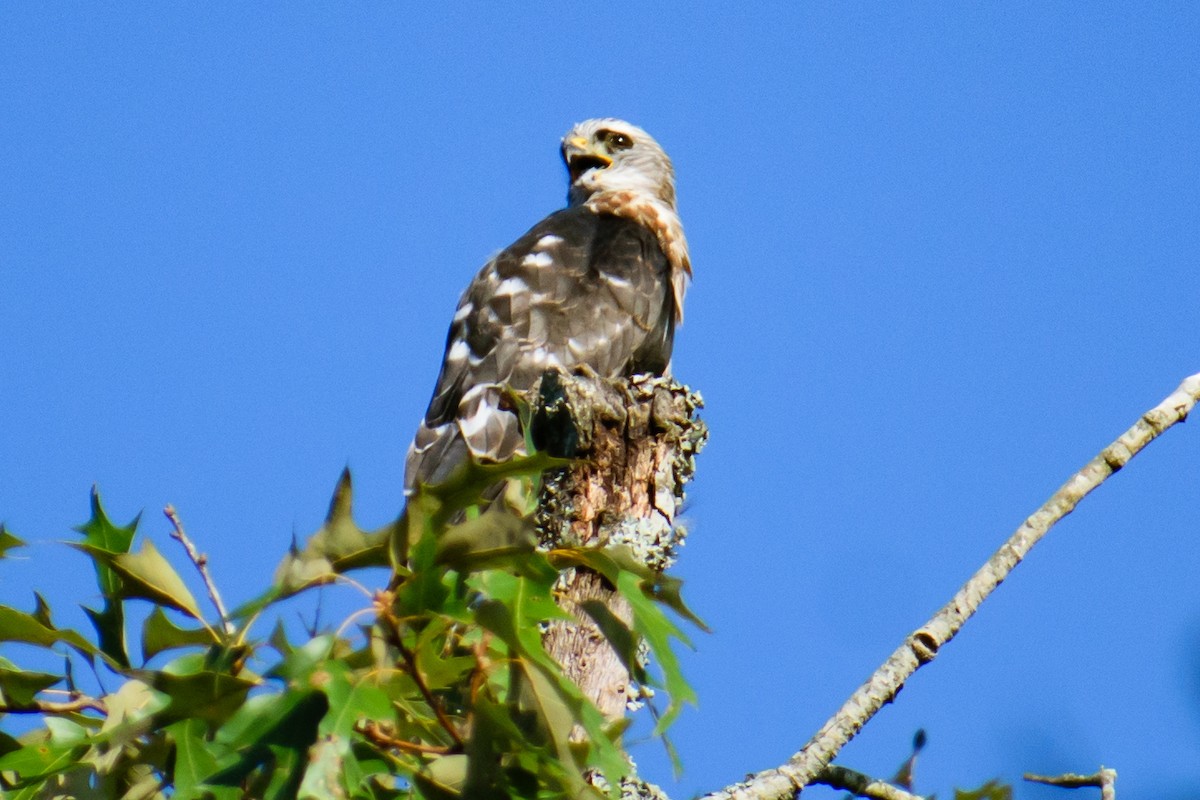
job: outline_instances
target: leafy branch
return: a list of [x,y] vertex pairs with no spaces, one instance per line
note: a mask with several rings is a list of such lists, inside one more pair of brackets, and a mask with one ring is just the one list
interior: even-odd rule
[[[353,519],[350,473],[339,479],[325,524],[302,548],[294,546],[261,598],[229,613],[201,555],[171,505],[163,511],[215,609],[217,620],[206,619],[180,574],[148,539],[137,544],[138,519],[126,527],[113,524],[93,490],[92,515],[74,546],[92,560],[103,606],[89,612],[93,633],[56,628],[43,601],[32,614],[0,606],[0,639],[62,652],[63,647],[119,681],[116,690],[92,697],[76,690],[68,656],[62,673],[37,673],[0,658],[0,727],[8,715],[42,715],[44,727],[16,736],[0,733],[0,791],[16,799],[70,793],[84,785],[89,796],[180,800],[333,797],[379,800],[401,797],[616,797],[632,768],[622,752],[619,727],[611,728],[544,649],[540,630],[566,613],[554,603],[560,575],[582,563],[603,564],[608,576],[647,606],[620,637],[645,637],[667,667],[666,694],[686,688],[667,648],[671,608],[681,608],[676,587],[664,594],[644,569],[592,546],[540,551],[528,514],[543,470],[559,462],[538,455],[520,462],[468,469],[443,486],[422,488],[401,517],[376,531],[364,531]],[[286,598],[318,586],[353,581],[342,574],[357,567],[391,564],[390,586],[373,593],[371,607],[294,645],[280,623],[265,641],[253,637],[249,628]],[[151,605],[141,629],[142,664],[134,664],[127,645],[131,600]],[[498,479],[511,482],[506,502],[484,509],[484,496]],[[66,700],[54,699],[55,686],[66,682]],[[2,531],[4,550],[22,544]],[[571,739],[575,729],[586,731],[586,742]],[[153,665],[162,653],[173,656],[159,667]]]

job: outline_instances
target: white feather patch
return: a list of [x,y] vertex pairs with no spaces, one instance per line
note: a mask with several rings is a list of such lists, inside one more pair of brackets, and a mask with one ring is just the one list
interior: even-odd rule
[[511,295],[528,291],[528,287],[525,282],[518,278],[513,277],[506,279],[499,284],[495,291],[495,295],[500,295],[507,294]]
[[486,429],[493,414],[502,413],[497,409],[484,405],[478,408],[469,416],[460,419],[458,423],[465,438],[470,442]]
[[547,267],[552,265],[554,261],[550,254],[543,252],[534,252],[525,256],[522,262],[523,264],[534,267]]

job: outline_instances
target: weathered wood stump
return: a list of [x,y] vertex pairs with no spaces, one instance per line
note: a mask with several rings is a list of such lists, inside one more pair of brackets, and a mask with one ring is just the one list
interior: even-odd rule
[[[672,564],[687,534],[679,519],[685,496],[684,487],[694,474],[695,458],[707,439],[707,428],[695,413],[703,406],[701,396],[668,377],[638,376],[624,381],[546,373],[534,409],[533,436],[540,448],[576,459],[572,466],[546,474],[535,519],[543,546],[626,545],[636,558],[658,572]],[[627,705],[636,705],[640,695],[621,661],[579,605],[587,600],[599,600],[628,625],[631,615],[628,605],[600,575],[579,567],[563,576],[559,602],[577,621],[551,623],[543,638],[548,651],[610,721],[623,717]]]

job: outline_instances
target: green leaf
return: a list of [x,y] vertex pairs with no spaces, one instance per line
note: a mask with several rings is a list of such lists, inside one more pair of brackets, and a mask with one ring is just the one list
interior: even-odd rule
[[[649,590],[654,599],[669,607],[681,617],[687,620],[706,633],[712,632],[708,625],[687,606],[682,599],[681,593],[683,582],[679,579],[659,573],[655,573]],[[687,642],[686,637],[683,641]]]
[[[113,524],[102,507],[98,489],[94,486],[91,493],[91,517],[87,523],[75,529],[84,535],[83,544],[113,554],[129,552],[140,517],[140,513],[128,526],[120,527]],[[96,562],[97,577],[102,593],[107,597],[115,597],[120,583],[119,578],[109,570],[107,564]]]
[[174,745],[174,762],[172,780],[174,789],[173,800],[201,800],[211,794],[215,800],[234,800],[240,796],[240,791],[232,787],[218,787],[203,785],[203,779],[217,771],[218,762],[205,739],[206,725],[201,719],[186,719],[175,723],[166,729]]
[[162,800],[166,796],[159,791],[163,788],[161,779],[150,764],[138,762],[124,768],[121,775],[123,792],[119,800]]
[[[169,699],[154,691],[145,681],[138,679],[131,679],[124,682],[115,692],[105,695],[104,699],[108,714],[101,729],[102,734],[106,734],[126,723],[141,723],[167,706]],[[101,736],[100,738],[111,744],[113,740],[113,736]],[[145,731],[141,729],[136,736]]]
[[514,621],[513,609],[504,603],[494,600],[487,600],[480,603],[476,609],[476,619],[478,623],[498,637],[517,655],[553,672],[559,671],[559,667],[545,651],[541,644],[541,638],[537,627],[519,627]]
[[467,797],[485,796],[497,793],[496,788],[506,777],[501,769],[505,754],[531,750],[527,741],[526,730],[516,724],[514,710],[507,705],[493,702],[486,693],[480,693],[473,706],[474,717],[466,744],[468,765],[463,792]]
[[54,629],[50,607],[48,603],[45,599],[39,592],[35,591],[35,609],[33,613],[33,617],[44,626],[48,628]]
[[177,626],[168,618],[160,606],[156,606],[147,617],[142,628],[141,646],[143,662],[147,662],[157,654],[172,649],[194,646],[207,646],[218,643],[211,629],[203,628],[188,629]]
[[12,771],[16,773],[20,782],[65,771],[75,767],[79,758],[88,748],[86,729],[65,719],[51,717],[45,720],[46,729],[18,750],[11,751],[0,757],[0,772]]
[[25,542],[9,532],[5,527],[4,523],[0,522],[0,559],[7,557],[9,550],[16,548],[26,546]]
[[645,670],[638,658],[638,638],[628,625],[613,613],[605,602],[594,599],[581,601],[580,607],[595,623],[618,657],[627,672],[640,683],[645,683]]
[[253,620],[269,605],[288,596],[279,585],[275,585],[257,597],[250,600],[229,612],[228,618],[232,620]]
[[125,632],[123,605],[118,601],[106,600],[104,608],[99,610],[83,606],[82,608],[96,630],[100,652],[121,668],[128,668],[131,664],[128,656]]
[[[695,694],[682,675],[678,661],[671,648],[670,639],[677,639],[690,647],[690,641],[660,609],[663,604],[707,631],[707,626],[684,604],[680,595],[681,581],[656,573],[637,561],[625,547],[605,548],[561,548],[549,554],[550,562],[560,568],[568,566],[585,566],[598,572],[618,588],[620,593],[630,604],[634,613],[634,628],[648,643],[662,671],[664,682],[670,698],[668,708],[655,727],[655,735],[661,735],[677,716],[685,702],[695,704]],[[645,676],[644,670],[629,670],[640,679]],[[620,640],[614,644],[621,656]],[[621,632],[610,625],[610,629],[619,636]]]
[[295,649],[288,640],[286,631],[282,619],[277,619],[270,635],[267,640],[269,645],[275,649],[280,655],[286,657],[290,655]]
[[466,781],[469,764],[467,756],[459,754],[443,756],[434,760],[420,772],[412,777],[424,796],[433,800],[447,800],[461,797]]
[[443,689],[452,690],[458,689],[466,685],[466,678],[476,665],[476,657],[467,655],[462,656],[442,657],[437,651],[425,650],[416,653],[421,672],[427,686],[434,691]]
[[[303,755],[316,740],[319,723],[330,707],[325,694],[315,691],[293,692],[257,697],[243,705],[237,714],[218,732],[218,741],[238,750],[237,759],[206,780],[210,784],[237,786],[252,772],[261,766],[272,765],[275,773],[291,764],[303,763]],[[303,773],[297,771],[295,785],[272,776],[268,795],[288,796],[288,791],[295,792]]]
[[85,765],[79,768],[52,774],[32,781],[20,789],[5,795],[5,800],[70,800],[94,797],[96,792],[92,784],[94,770]]
[[618,576],[617,589],[630,604],[634,617],[635,628],[646,640],[662,671],[665,685],[670,697],[668,708],[659,720],[654,731],[655,735],[661,735],[680,713],[684,702],[696,704],[695,693],[683,677],[678,660],[671,648],[670,639],[675,638],[686,643],[686,639],[676,626],[665,616],[657,605],[644,593],[642,583],[638,576],[630,572],[623,572]]
[[434,557],[436,550],[436,535],[430,531],[424,535],[413,546],[410,556],[413,566],[413,571],[401,585],[396,594],[397,611],[403,615],[440,614],[451,596],[449,589],[444,581],[444,571],[434,567]]
[[266,673],[268,677],[279,677],[294,685],[308,683],[313,672],[325,663],[332,653],[337,638],[332,634],[324,634],[315,637],[297,648]]
[[6,705],[27,706],[33,703],[37,693],[58,683],[63,680],[62,676],[46,673],[18,669],[5,659],[0,659],[0,692]]
[[388,543],[400,521],[391,523],[373,532],[364,531],[353,519],[352,507],[353,491],[350,470],[344,469],[335,489],[324,525],[308,539],[302,551],[294,546],[277,568],[274,582],[281,596],[288,596],[308,587],[332,582],[334,575],[353,569],[372,566],[388,566]]
[[[531,664],[522,660],[525,680],[522,684],[521,705],[535,708],[544,731],[557,757],[554,761],[543,762],[539,771],[544,779],[560,784],[567,797],[580,798],[586,797],[599,798],[603,795],[585,780],[583,767],[599,767],[617,796],[621,778],[629,772],[628,764],[615,747],[599,748],[607,739],[602,734],[588,742],[592,756],[600,757],[583,764],[577,763],[570,739],[571,732],[576,722],[589,729],[600,713],[577,693],[562,692],[562,680]],[[594,717],[586,713],[585,709],[595,713]]]
[[707,625],[685,605],[681,597],[682,581],[653,570],[638,559],[627,545],[600,547],[573,547],[556,549],[547,555],[550,563],[560,569],[570,566],[585,566],[603,575],[611,584],[616,585],[621,572],[631,572],[641,579],[644,587],[656,600],[670,608],[705,632],[711,632]]
[[[517,620],[518,625],[535,625],[552,620],[574,620],[573,616],[561,608],[554,600],[553,592],[558,573],[552,570],[532,578],[499,570],[492,570],[481,574],[472,581],[488,598],[500,601],[515,610],[519,610],[520,616]],[[537,561],[536,553],[532,560]]]
[[346,742],[335,737],[324,738],[308,751],[306,768],[297,793],[298,800],[332,800],[332,798],[344,798],[346,794],[343,783],[346,766],[345,762],[350,753]]
[[509,564],[515,559],[525,558],[536,549],[536,534],[530,521],[519,517],[502,508],[502,504],[495,503],[481,516],[450,527],[437,538],[436,561],[461,571],[475,571]]
[[90,656],[98,653],[97,648],[73,630],[48,627],[32,615],[21,612],[6,606],[0,606],[0,641],[20,642],[45,647],[50,647],[58,642],[62,642],[71,646],[81,653]]
[[244,704],[235,717],[230,719],[218,733],[217,740],[234,748],[242,748],[255,745],[272,744],[291,748],[306,747],[316,741],[319,724],[329,709],[328,699],[319,691],[307,689],[272,695],[261,695]]
[[114,553],[85,543],[73,545],[92,556],[97,562],[106,564],[120,579],[120,585],[115,596],[125,599],[143,599],[179,610],[195,619],[203,621],[203,616],[194,598],[179,575],[165,558],[157,550],[149,540],[143,543],[142,550],[136,553]]
[[[127,653],[123,607],[118,594],[120,587],[120,578],[107,562],[92,558],[98,584],[105,601],[102,609],[83,608],[98,634],[100,650],[120,667],[126,667],[130,665]],[[83,544],[113,554],[128,552],[135,534],[140,514],[128,526],[120,527],[113,524],[104,511],[97,488],[93,487],[91,494],[91,517],[87,523],[75,529],[84,535]]]
[[168,700],[163,695],[155,692],[141,680],[133,679],[124,682],[115,692],[105,695],[104,702],[108,712],[99,731],[89,738],[89,743],[95,748],[88,759],[99,775],[114,779],[128,764],[128,757],[137,752],[142,756],[137,761],[144,764],[146,760],[145,736],[154,728],[154,715],[168,704]]
[[374,683],[377,678],[365,676],[355,676],[341,662],[329,662],[324,667],[325,680],[321,681],[323,691],[329,700],[330,711],[320,723],[320,733],[347,740],[352,737],[355,725],[361,720],[384,722],[394,719],[395,711],[386,693]]
[[553,747],[560,761],[572,765],[574,761],[569,744],[570,733],[580,715],[577,703],[570,703],[558,687],[558,681],[553,680],[542,670],[527,661],[522,660],[518,662],[523,669],[525,680],[520,684],[523,691],[521,705],[535,710],[549,742]]
[[522,477],[535,478],[548,469],[567,466],[572,462],[566,459],[552,457],[544,453],[537,453],[497,463],[482,463],[470,458],[460,466],[444,481],[436,485],[420,484],[409,502],[410,507],[416,505],[428,514],[435,528],[441,528],[458,512],[470,506],[478,504],[488,488],[503,480]]
[[167,722],[190,718],[202,719],[216,723],[224,722],[242,707],[250,689],[258,686],[257,682],[218,672],[200,671],[189,674],[175,674],[163,671],[145,670],[130,670],[126,673],[141,680],[168,697],[170,702],[160,713],[162,719]]
[[[589,763],[601,769],[615,787],[626,769],[624,757],[605,732],[603,716],[595,706],[583,696],[578,686],[563,675],[559,666],[545,651],[537,625],[527,622],[538,617],[526,609],[530,583],[527,579],[517,579],[516,589],[508,601],[486,600],[478,604],[475,611],[478,623],[493,633],[511,649],[526,673],[534,666],[550,682],[574,716],[574,722],[580,724],[586,731],[589,750]],[[524,621],[519,625],[515,623],[514,618]]]

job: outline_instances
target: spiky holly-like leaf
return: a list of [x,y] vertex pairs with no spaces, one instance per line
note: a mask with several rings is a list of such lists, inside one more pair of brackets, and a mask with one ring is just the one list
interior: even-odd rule
[[687,644],[687,639],[677,626],[669,620],[658,605],[645,593],[642,581],[633,573],[623,572],[618,576],[617,589],[629,603],[633,612],[635,628],[645,639],[662,671],[664,683],[670,695],[669,704],[655,728],[655,735],[661,735],[677,716],[685,702],[695,705],[696,695],[684,678],[677,658],[671,648],[671,639],[677,639]]
[[67,644],[82,654],[92,656],[99,653],[98,649],[74,630],[54,628],[46,625],[35,616],[4,606],[0,606],[0,641],[22,642],[48,648],[59,642]]
[[173,800],[200,800],[211,797],[217,800],[234,800],[242,795],[236,788],[211,786],[203,783],[204,779],[217,771],[218,763],[206,734],[206,723],[197,719],[185,719],[171,725],[166,730],[174,747],[175,754],[172,774],[174,791]]
[[193,717],[216,723],[222,723],[241,708],[250,690],[258,685],[258,681],[238,677],[220,672],[202,669],[188,674],[176,674],[171,672],[154,670],[130,670],[128,674],[142,681],[168,697],[170,702],[160,713],[163,720],[168,722]]
[[[207,783],[224,786],[237,786],[256,769],[267,766],[273,776],[277,773],[295,774],[297,787],[303,772],[293,769],[304,762],[304,753],[317,741],[318,725],[330,707],[325,695],[317,691],[293,692],[277,695],[261,696],[242,706],[237,715],[226,724],[218,737],[218,741],[236,751],[237,755],[219,771],[206,779]],[[268,779],[268,787],[275,785],[275,777]],[[289,785],[286,780],[275,789]]]
[[[129,667],[129,662],[125,637],[124,610],[119,594],[121,584],[119,577],[109,564],[93,558],[98,584],[105,603],[101,609],[84,608],[98,635],[100,650],[121,667]],[[84,535],[83,544],[113,554],[129,552],[140,517],[140,513],[128,526],[118,526],[112,523],[105,511],[97,488],[93,487],[90,498],[91,516],[89,521],[75,529]]]
[[178,626],[168,618],[161,607],[156,606],[147,617],[142,628],[141,644],[143,663],[160,653],[172,649],[194,646],[206,646],[218,643],[213,630],[204,627],[196,628],[185,628]]
[[5,704],[20,706],[32,704],[37,693],[62,681],[62,676],[29,670],[22,670],[6,659],[0,657],[0,693]]
[[399,522],[390,523],[375,531],[365,531],[353,519],[353,489],[350,471],[346,468],[339,477],[324,525],[306,541],[303,549],[294,546],[276,569],[274,581],[278,597],[288,596],[309,587],[331,582],[336,574],[358,568],[388,565],[388,544]]
[[134,553],[115,553],[84,543],[73,545],[78,549],[88,554],[96,563],[105,565],[120,579],[114,596],[120,599],[143,599],[176,609],[198,620],[204,619],[197,603],[180,576],[150,541],[144,541],[141,551]]

